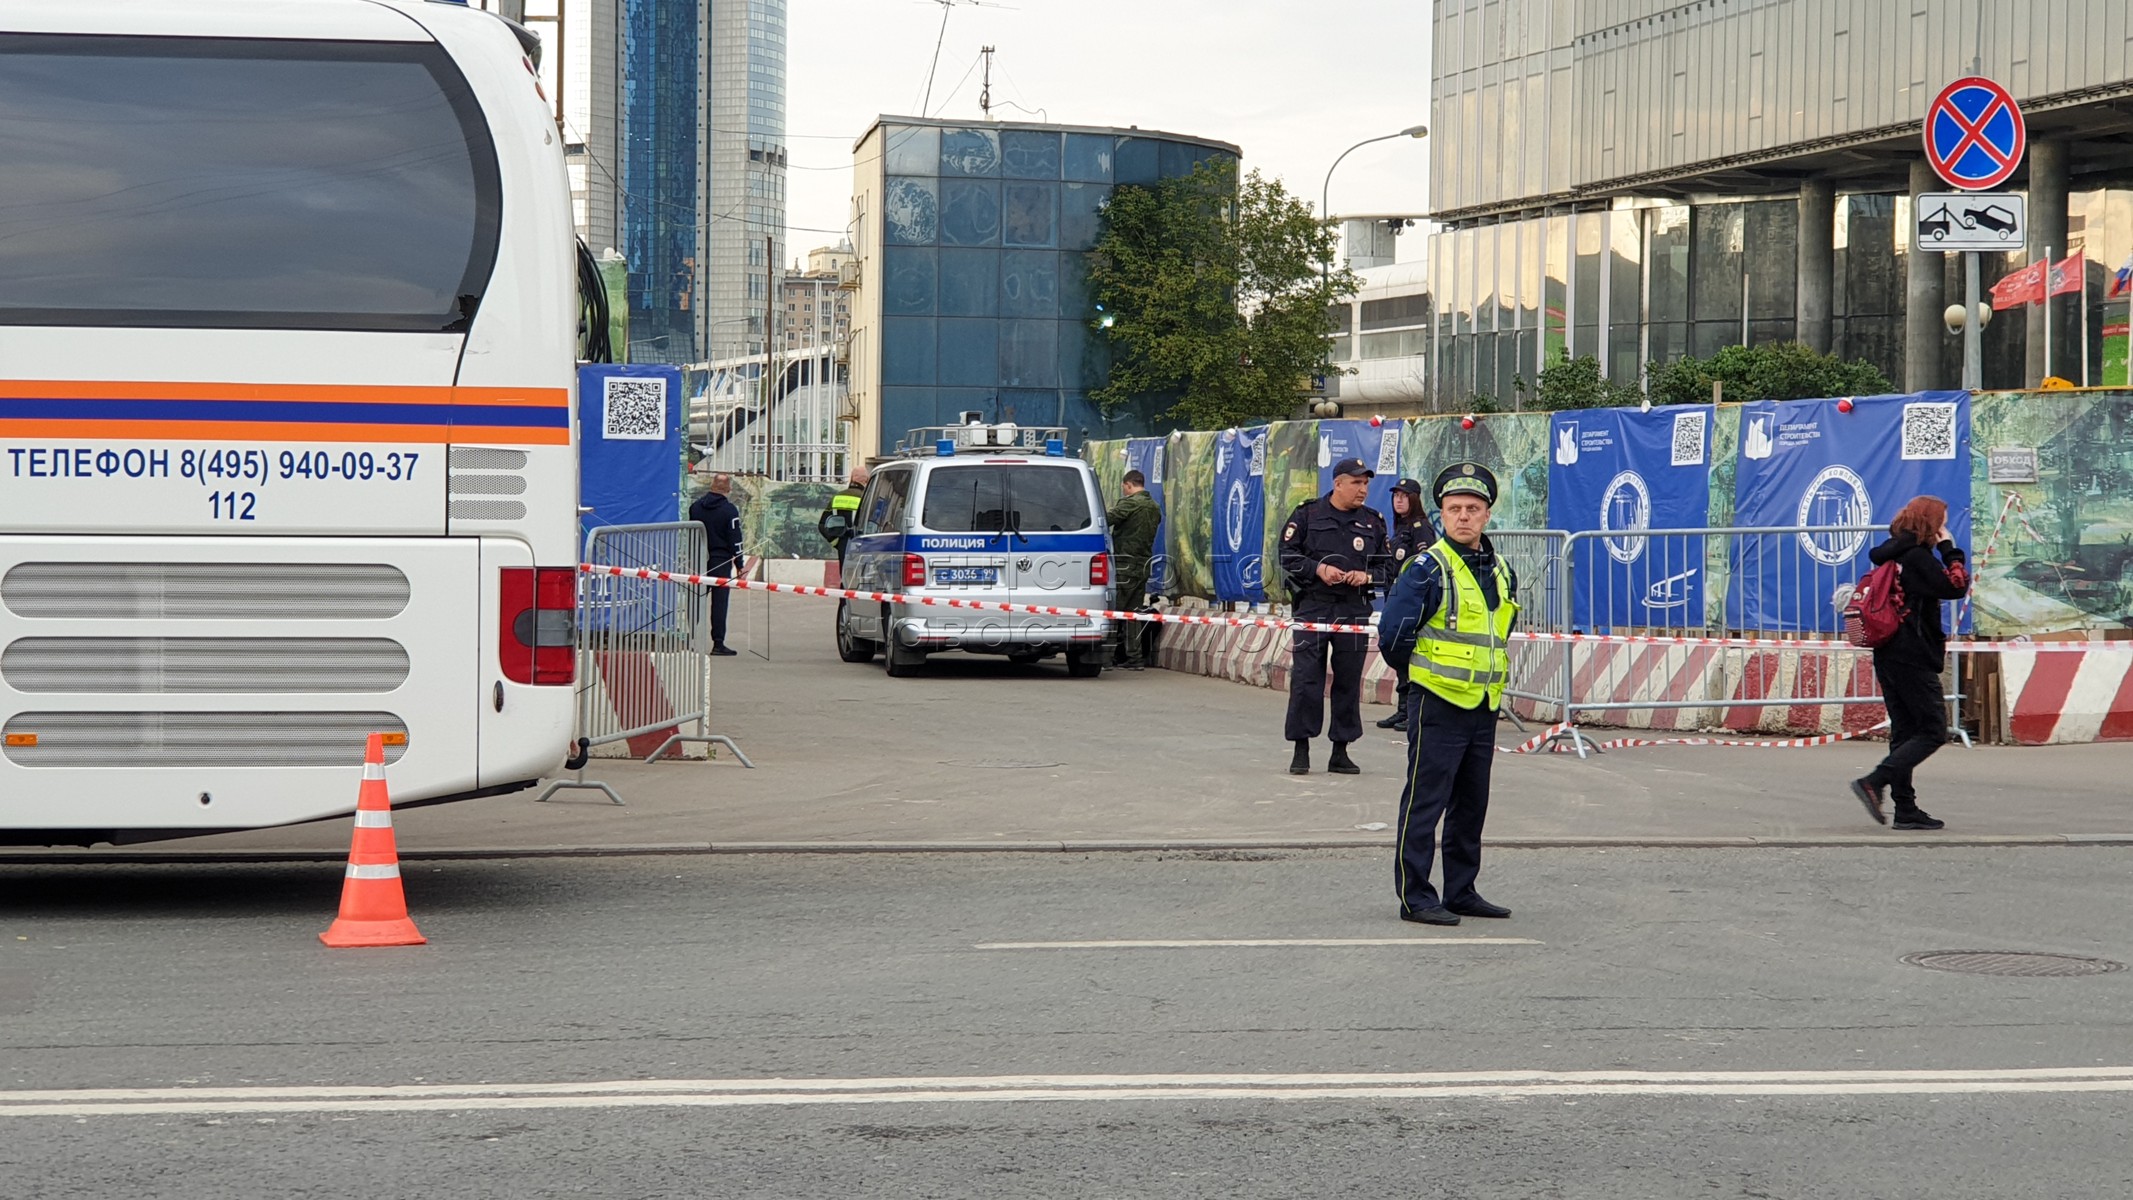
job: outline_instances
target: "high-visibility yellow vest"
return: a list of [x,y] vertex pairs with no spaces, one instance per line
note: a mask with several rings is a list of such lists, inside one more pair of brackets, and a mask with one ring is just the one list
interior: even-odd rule
[[1409,663],[1410,680],[1452,703],[1464,708],[1497,707],[1509,677],[1508,634],[1517,610],[1507,569],[1499,557],[1495,564],[1498,605],[1489,609],[1478,582],[1456,550],[1442,539],[1425,551],[1440,564],[1446,595],[1421,630]]
[[833,495],[830,502],[830,507],[832,511],[855,513],[859,510],[861,499],[861,494],[855,491],[847,490]]

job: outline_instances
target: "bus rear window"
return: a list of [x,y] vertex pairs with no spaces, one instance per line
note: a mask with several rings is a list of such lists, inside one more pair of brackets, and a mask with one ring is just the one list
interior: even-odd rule
[[464,79],[437,45],[0,34],[0,324],[435,331],[463,328],[494,265],[499,221],[499,176],[487,126]]

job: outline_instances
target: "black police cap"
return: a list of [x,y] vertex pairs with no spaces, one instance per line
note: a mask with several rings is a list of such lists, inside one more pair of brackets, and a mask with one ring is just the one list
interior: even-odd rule
[[1445,468],[1435,479],[1431,495],[1440,508],[1447,495],[1468,494],[1479,496],[1492,508],[1498,497],[1498,484],[1494,475],[1486,468],[1477,463],[1461,462]]
[[1407,477],[1401,477],[1395,484],[1393,490],[1406,493],[1418,499],[1423,495],[1423,487],[1419,480]]

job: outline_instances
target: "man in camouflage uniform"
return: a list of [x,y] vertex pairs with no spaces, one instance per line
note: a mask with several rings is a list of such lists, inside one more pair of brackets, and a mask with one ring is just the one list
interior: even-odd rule
[[[1122,498],[1106,511],[1112,539],[1118,610],[1138,610],[1144,604],[1150,578],[1157,534],[1162,520],[1161,509],[1147,492],[1145,475],[1137,469],[1124,474]],[[1141,622],[1120,622],[1120,663],[1126,670],[1144,670]]]

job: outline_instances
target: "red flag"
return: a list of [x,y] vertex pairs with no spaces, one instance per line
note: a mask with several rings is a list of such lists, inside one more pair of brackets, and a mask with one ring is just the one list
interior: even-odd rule
[[2077,253],[2055,264],[2050,268],[2048,294],[2053,295],[2071,294],[2082,291],[2085,274],[2084,252]]
[[2016,308],[2025,303],[2040,303],[2044,300],[2045,262],[2041,259],[2004,277],[1991,287],[1993,309],[1998,310]]

